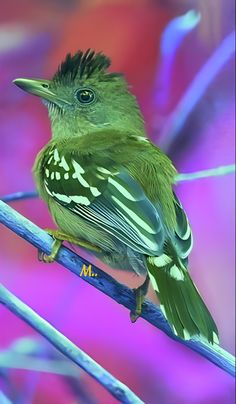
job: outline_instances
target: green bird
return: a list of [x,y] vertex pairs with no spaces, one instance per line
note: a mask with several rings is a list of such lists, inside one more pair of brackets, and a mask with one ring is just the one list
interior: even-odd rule
[[145,282],[135,290],[136,300],[136,308],[131,314],[131,320],[135,321],[141,313],[143,300],[150,280],[160,302],[160,307],[175,335],[183,339],[189,339],[195,336],[200,336],[211,343],[218,343],[218,331],[215,323],[188,272],[188,257],[192,248],[192,233],[185,211],[172,189],[175,179],[176,171],[170,159],[147,138],[142,114],[135,98],[122,74],[109,72],[110,59],[103,54],[89,49],[85,52],[79,51],[74,55],[68,54],[51,80],[25,79],[21,78],[14,80],[15,84],[25,91],[41,97],[48,110],[52,131],[52,138],[37,156],[33,170],[39,195],[44,199],[58,228],[49,232],[56,240],[51,255],[43,259],[49,262],[55,258],[63,240],[85,247],[90,250],[104,262],[115,268],[134,271],[137,275],[146,275]]

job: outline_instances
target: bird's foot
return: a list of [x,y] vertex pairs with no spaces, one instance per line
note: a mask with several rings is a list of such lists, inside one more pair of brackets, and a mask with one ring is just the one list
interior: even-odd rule
[[143,295],[140,289],[141,288],[136,288],[138,289],[133,289],[135,294],[136,304],[135,311],[131,311],[130,314],[130,318],[132,323],[136,322],[137,318],[138,319],[142,312],[142,306],[145,296],[146,295]]
[[130,314],[130,318],[132,323],[136,322],[136,321],[140,316],[142,312],[142,306],[146,295],[148,290],[149,282],[149,276],[147,275],[145,280],[143,284],[136,289],[133,289],[135,294],[136,304],[135,311],[131,311]]
[[45,229],[46,232],[53,237],[55,241],[54,242],[52,247],[52,251],[50,255],[48,255],[40,251],[39,252],[38,256],[40,261],[47,263],[51,263],[51,262],[55,261],[56,258],[61,246],[64,240],[70,243],[87,249],[91,251],[98,252],[102,252],[102,250],[97,246],[87,241],[83,240],[77,238],[67,234],[59,231],[60,230]]
[[38,257],[39,261],[41,261],[45,263],[50,263],[54,262],[60,249],[62,244],[62,240],[55,239],[52,246],[52,250],[50,255],[48,255],[39,250],[38,253]]

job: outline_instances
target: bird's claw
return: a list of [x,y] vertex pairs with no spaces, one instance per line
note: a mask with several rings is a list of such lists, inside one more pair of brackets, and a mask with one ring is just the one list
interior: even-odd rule
[[142,308],[144,304],[144,300],[148,290],[149,280],[149,276],[147,275],[145,280],[143,284],[137,288],[135,289],[133,289],[133,291],[135,295],[136,305],[135,310],[130,312],[130,318],[132,323],[136,322],[139,317],[140,317],[142,312]]
[[132,323],[136,322],[137,320],[140,316],[142,312],[142,306],[144,299],[145,295],[142,292],[142,290],[140,286],[139,288],[135,289],[133,289],[134,295],[135,293],[136,305],[135,310],[130,312],[130,318]]
[[46,228],[45,231],[54,238],[54,242],[52,247],[52,251],[50,255],[48,255],[41,251],[38,252],[38,259],[42,262],[46,263],[50,263],[54,262],[60,249],[63,242],[64,241],[66,241],[70,243],[87,249],[91,251],[100,252],[98,253],[102,252],[101,248],[92,244],[88,241],[79,239],[64,233],[58,230],[54,230]]
[[132,323],[135,323],[140,316],[141,314],[141,310],[139,314],[136,309],[135,312],[132,312],[131,310],[130,315],[130,319]]
[[47,263],[51,263],[55,261],[55,257],[53,257],[50,255],[48,255],[41,251],[38,251],[38,258],[40,262]]
[[62,241],[57,239],[55,239],[53,244],[52,246],[52,250],[51,254],[47,255],[47,254],[39,250],[38,253],[38,257],[39,261],[43,262],[44,263],[50,263],[54,262],[56,258],[62,244]]

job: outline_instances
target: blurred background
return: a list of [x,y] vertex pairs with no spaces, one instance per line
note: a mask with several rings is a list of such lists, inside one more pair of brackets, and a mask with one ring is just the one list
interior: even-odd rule
[[[1,3],[0,25],[0,195],[34,189],[31,170],[37,152],[50,139],[50,127],[46,109],[38,99],[28,95],[10,83],[16,77],[50,78],[67,52],[90,48],[106,53],[112,60],[112,71],[123,71],[142,108],[149,136],[169,154],[180,172],[190,172],[234,163],[234,39],[232,35],[234,28],[234,0],[89,0],[9,0]],[[234,379],[195,353],[170,339],[160,331],[140,318],[134,325],[130,323],[128,311],[57,264],[45,265],[38,262],[36,249],[1,226],[0,267],[0,282],[8,288],[136,393],[147,404],[177,404],[226,404],[234,402]],[[192,276],[218,324],[222,347],[234,354],[235,319],[234,273],[234,174],[181,183],[175,189],[186,209],[193,229],[195,244],[190,260]],[[15,403],[30,404],[115,403],[114,399],[91,377],[71,366],[28,326],[4,308],[0,306],[0,390]],[[53,226],[46,207],[41,200],[32,200],[13,202],[12,206],[41,227]],[[105,268],[117,279],[133,288],[142,282],[135,276]],[[156,302],[154,294],[150,289],[149,298]]]

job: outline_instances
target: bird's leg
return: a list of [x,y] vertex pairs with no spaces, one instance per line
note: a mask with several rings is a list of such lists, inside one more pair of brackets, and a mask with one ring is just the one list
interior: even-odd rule
[[54,242],[52,246],[52,250],[50,255],[46,255],[46,254],[40,251],[39,254],[39,260],[44,262],[46,263],[50,263],[54,261],[56,257],[63,242],[64,241],[66,241],[70,243],[87,249],[91,251],[98,252],[102,252],[102,250],[97,246],[87,241],[83,240],[77,238],[67,234],[59,231],[60,230],[45,229],[46,232],[53,237],[55,241]]
[[62,241],[57,239],[55,239],[52,246],[52,250],[50,255],[48,255],[39,250],[38,253],[38,259],[43,262],[46,263],[50,263],[54,262],[59,251],[61,247],[62,243]]
[[146,278],[143,284],[136,289],[134,289],[135,296],[136,300],[136,304],[135,311],[130,313],[130,317],[132,322],[135,322],[141,314],[142,310],[142,305],[144,301],[144,299],[147,293],[149,284],[149,275],[147,274]]

